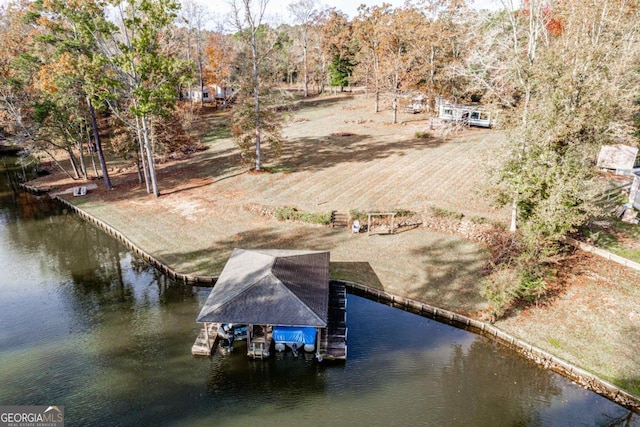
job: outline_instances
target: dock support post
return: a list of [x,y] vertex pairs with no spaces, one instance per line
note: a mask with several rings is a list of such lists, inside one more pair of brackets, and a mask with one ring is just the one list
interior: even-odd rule
[[208,323],[205,322],[204,325],[205,334],[206,344],[209,351],[210,353],[211,351],[211,349],[209,335],[209,327]]

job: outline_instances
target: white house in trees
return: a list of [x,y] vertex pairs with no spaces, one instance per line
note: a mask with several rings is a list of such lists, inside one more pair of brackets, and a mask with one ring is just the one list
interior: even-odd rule
[[224,88],[215,84],[205,85],[202,91],[199,87],[190,87],[189,89],[182,92],[182,99],[187,100],[191,100],[195,102],[214,102],[223,104],[231,99],[234,93],[234,90],[230,88]]

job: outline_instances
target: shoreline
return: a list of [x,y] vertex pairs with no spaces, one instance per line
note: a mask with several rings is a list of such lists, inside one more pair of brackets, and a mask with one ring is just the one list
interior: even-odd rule
[[[544,368],[557,373],[573,381],[582,387],[598,394],[640,415],[640,397],[633,394],[579,367],[521,339],[491,324],[403,296],[359,283],[346,280],[335,280],[346,284],[348,292],[373,300],[483,336],[511,349]],[[83,219],[119,241],[135,254],[172,279],[190,285],[214,286],[217,276],[201,276],[176,271],[134,243],[121,232],[102,220],[88,213],[62,197],[56,196],[51,197],[65,206]],[[27,192],[42,194],[48,191],[22,183],[20,187]]]

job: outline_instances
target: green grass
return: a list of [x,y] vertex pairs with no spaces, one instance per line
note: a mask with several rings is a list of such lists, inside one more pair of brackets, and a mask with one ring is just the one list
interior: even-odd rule
[[630,224],[617,219],[611,224],[612,228],[616,231],[637,239],[640,239],[640,227],[636,224]]
[[356,209],[352,209],[349,211],[349,215],[352,220],[364,221],[368,220],[368,216],[367,212]]
[[640,381],[632,379],[627,380],[623,379],[609,379],[609,381],[620,388],[638,396],[640,396]]
[[449,218],[453,219],[460,220],[464,217],[464,214],[457,212],[451,211],[446,209],[434,207],[435,208],[431,208],[432,214],[436,217],[445,218]]
[[624,241],[621,241],[618,235],[624,236],[625,240],[640,241],[640,226],[633,224],[628,224],[617,219],[610,220],[609,225],[613,232],[598,227],[594,227],[590,230],[582,230],[582,234],[590,239],[594,245],[598,247],[635,262],[640,262],[640,249],[631,248],[624,245]]
[[553,338],[549,338],[548,341],[551,346],[556,349],[562,349],[563,347],[562,342],[561,344],[560,340]]
[[287,165],[275,165],[271,166],[264,166],[263,169],[271,173],[291,173],[296,172],[297,169]]
[[232,137],[231,131],[229,127],[225,126],[217,127],[210,130],[205,134],[203,135],[202,140],[202,144],[208,145],[213,143],[219,140],[228,139]]
[[331,212],[317,213],[311,213],[299,211],[293,207],[281,207],[276,209],[275,216],[277,220],[284,221],[289,220],[298,221],[315,224],[328,225],[331,223]]

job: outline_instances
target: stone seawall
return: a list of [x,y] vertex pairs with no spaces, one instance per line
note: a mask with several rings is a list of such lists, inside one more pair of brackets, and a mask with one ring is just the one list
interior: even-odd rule
[[[587,371],[571,364],[545,351],[511,335],[490,324],[404,297],[388,293],[380,289],[349,281],[337,281],[345,284],[349,292],[382,303],[487,337],[519,353],[524,357],[545,368],[560,374],[585,388],[601,395],[633,411],[640,414],[640,397],[623,390]],[[218,276],[198,276],[177,272],[137,246],[122,233],[103,221],[89,214],[57,194],[52,197],[87,221],[122,243],[131,251],[174,280],[193,285],[214,286]],[[454,232],[467,231],[468,238],[486,241],[491,226],[452,219],[440,219],[440,221],[424,218],[423,225],[444,232]],[[21,183],[22,188],[29,192],[42,194],[42,190]]]

